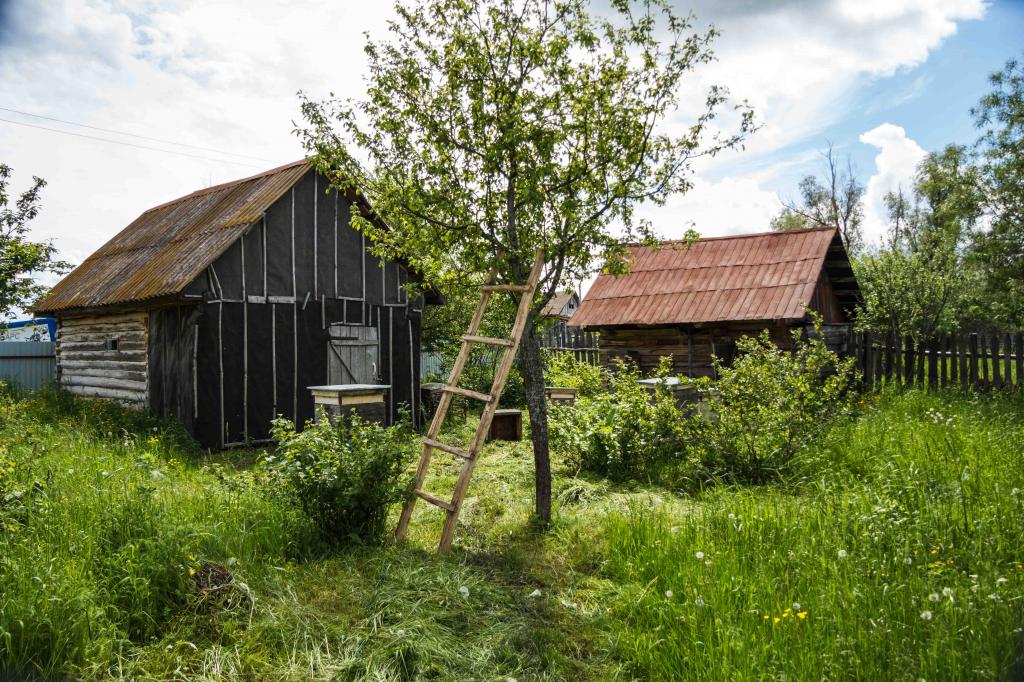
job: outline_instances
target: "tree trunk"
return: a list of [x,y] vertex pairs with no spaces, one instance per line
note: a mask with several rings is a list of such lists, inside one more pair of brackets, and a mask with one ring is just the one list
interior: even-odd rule
[[536,516],[545,524],[551,521],[551,504],[552,484],[544,376],[540,345],[533,322],[535,316],[531,315],[521,341],[519,362],[524,381],[524,391],[530,419],[530,428],[535,464],[535,487],[536,491],[535,510]]

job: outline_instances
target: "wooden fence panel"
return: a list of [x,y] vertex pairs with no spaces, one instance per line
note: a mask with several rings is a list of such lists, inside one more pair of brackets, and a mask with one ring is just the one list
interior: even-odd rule
[[916,340],[911,337],[877,336],[870,333],[853,333],[847,341],[846,354],[855,359],[855,366],[862,374],[863,388],[870,390],[885,384],[912,386],[930,390],[949,387],[988,389],[1016,388],[1024,391],[1024,333],[954,335],[925,340]]

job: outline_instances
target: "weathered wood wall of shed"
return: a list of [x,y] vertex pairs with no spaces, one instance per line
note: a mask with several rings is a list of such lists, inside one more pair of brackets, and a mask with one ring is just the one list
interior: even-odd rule
[[791,328],[781,324],[736,323],[708,328],[667,327],[633,328],[612,327],[600,329],[600,354],[603,365],[612,366],[616,358],[630,361],[636,364],[643,373],[650,373],[656,370],[662,357],[672,355],[673,373],[691,376],[714,376],[712,353],[723,359],[729,359],[734,351],[736,340],[743,336],[754,336],[767,329],[776,344],[784,348],[792,347]]
[[821,315],[825,323],[841,323],[847,321],[838,298],[835,293],[828,275],[823,269],[821,273],[811,301],[809,307]]
[[[84,317],[64,317],[59,320],[57,347],[57,371],[59,383],[70,392],[81,395],[115,399],[142,406],[148,405],[148,314],[144,311]],[[117,350],[107,349],[107,341],[117,341]]]
[[402,404],[418,413],[421,299],[410,300],[401,287],[409,280],[406,270],[394,262],[383,263],[369,252],[366,238],[350,226],[350,208],[345,198],[334,191],[327,193],[324,179],[311,171],[265,213],[264,218],[253,226],[186,289],[186,295],[197,302],[201,311],[193,331],[196,352],[192,378],[194,433],[201,444],[217,447],[267,438],[270,421],[279,414],[300,424],[313,417],[313,400],[307,386],[327,383],[330,324],[339,323],[370,326],[378,330],[381,382],[392,386],[386,411],[390,421],[397,417]]

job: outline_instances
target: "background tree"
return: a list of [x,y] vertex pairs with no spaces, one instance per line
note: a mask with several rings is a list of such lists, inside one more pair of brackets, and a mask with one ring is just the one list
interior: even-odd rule
[[989,76],[993,88],[971,112],[982,134],[976,145],[986,194],[985,211],[989,220],[988,229],[975,231],[971,256],[982,272],[986,306],[995,321],[1007,327],[1024,328],[1024,62],[1009,60],[1002,71]]
[[971,295],[975,288],[971,271],[966,262],[965,252],[972,231],[981,214],[982,194],[978,169],[971,164],[966,148],[950,144],[941,152],[928,154],[918,166],[911,191],[891,193],[885,198],[889,214],[889,226],[884,242],[878,250],[863,254],[854,264],[864,301],[858,320],[862,327],[892,336],[910,335],[916,338],[930,338],[936,334],[954,331],[970,316]]
[[12,169],[5,164],[0,164],[0,324],[13,316],[16,310],[25,310],[46,291],[46,287],[37,282],[33,276],[46,272],[61,274],[71,267],[66,263],[56,259],[56,249],[50,241],[34,242],[28,238],[29,222],[36,217],[40,208],[40,193],[46,183],[42,178],[33,177],[33,185],[19,196],[12,206],[9,194],[9,185]]
[[477,275],[496,265],[503,281],[524,282],[535,252],[542,248],[547,266],[518,355],[530,417],[536,474],[536,513],[541,520],[550,519],[551,481],[543,369],[535,322],[542,307],[566,282],[582,280],[601,267],[617,273],[627,270],[625,243],[654,240],[651,229],[634,214],[640,202],[663,203],[668,196],[689,190],[692,161],[738,145],[755,126],[750,108],[738,107],[726,133],[712,127],[728,97],[725,89],[713,86],[699,101],[686,103],[697,112],[684,121],[674,120],[685,75],[712,59],[711,45],[717,31],[693,32],[692,17],[676,16],[666,0],[613,0],[607,17],[591,15],[587,0],[427,0],[417,4],[397,4],[389,42],[368,42],[369,73],[364,101],[302,101],[306,126],[297,132],[336,185],[350,191],[364,191],[392,229],[384,233],[356,215],[352,222],[370,236],[380,254],[400,254],[428,276]]
[[857,178],[849,155],[842,161],[836,153],[830,143],[823,155],[825,162],[825,175],[820,179],[812,175],[805,176],[799,184],[800,202],[789,200],[785,203],[782,212],[771,221],[771,229],[778,231],[819,227],[837,227],[848,251],[852,255],[858,254],[864,246],[862,224],[864,215],[862,200],[865,189]]

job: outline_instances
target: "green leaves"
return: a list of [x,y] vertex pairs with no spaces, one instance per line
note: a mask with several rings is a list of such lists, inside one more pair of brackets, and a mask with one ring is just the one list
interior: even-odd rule
[[61,274],[70,268],[69,264],[55,259],[56,249],[50,241],[34,242],[28,239],[28,223],[38,215],[40,201],[39,196],[46,183],[40,178],[34,176],[32,187],[23,192],[11,208],[8,190],[9,181],[12,171],[9,166],[0,163],[0,322],[16,308],[27,308],[45,292],[46,288],[35,281],[32,275],[47,272]]
[[721,128],[732,133],[711,133],[710,126],[728,97],[725,88],[713,87],[689,125],[669,120],[679,109],[678,95],[687,74],[710,60],[715,31],[692,32],[692,17],[680,17],[662,0],[614,3],[612,16],[591,15],[586,1],[509,0],[469,3],[458,0],[429,0],[398,5],[389,40],[368,43],[369,73],[365,95],[356,101],[302,99],[305,126],[295,131],[323,169],[348,185],[360,187],[392,229],[386,232],[362,225],[382,248],[401,254],[430,277],[450,270],[481,274],[494,264],[508,281],[522,279],[537,248],[544,248],[550,268],[542,287],[547,297],[567,281],[584,278],[621,253],[622,244],[651,236],[649,227],[634,217],[634,206],[643,201],[663,202],[671,194],[687,191],[692,160],[738,145],[755,127],[750,109],[743,104]]

